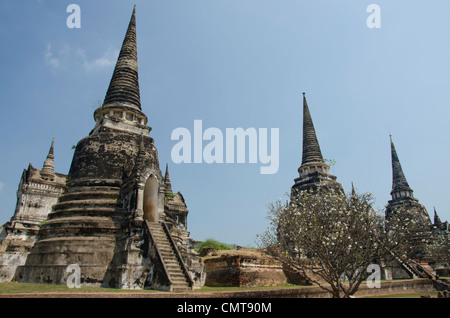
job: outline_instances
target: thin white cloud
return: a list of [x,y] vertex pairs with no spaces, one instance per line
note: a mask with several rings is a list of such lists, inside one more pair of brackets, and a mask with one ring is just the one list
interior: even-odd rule
[[80,48],[73,48],[66,44],[64,44],[55,54],[51,44],[47,44],[46,50],[44,56],[46,64],[52,69],[56,70],[57,69],[72,67],[74,63],[79,65],[81,64],[86,71],[91,71],[113,66],[117,59],[119,52],[118,50],[108,49],[99,57],[93,59],[89,57],[84,49]]
[[51,44],[47,44],[46,50],[44,56],[46,62],[51,68],[56,69],[60,68],[61,67],[61,63],[59,59],[54,57],[51,46]]
[[79,49],[77,49],[77,53],[82,59],[85,70],[89,71],[102,68],[105,67],[109,67],[114,65],[116,61],[119,51],[117,50],[113,50],[109,49],[103,53],[104,54],[100,57],[92,60],[89,60],[86,54],[85,50]]
[[4,183],[0,181],[0,191],[3,189],[4,185]]

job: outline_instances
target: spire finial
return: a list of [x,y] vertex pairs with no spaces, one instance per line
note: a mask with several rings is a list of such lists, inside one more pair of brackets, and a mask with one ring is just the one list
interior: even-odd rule
[[165,178],[166,181],[169,180],[169,176],[168,163],[166,163]]
[[442,222],[441,221],[436,211],[435,206],[434,208],[434,225],[438,226],[441,225]]
[[168,167],[168,163],[166,163],[166,168],[164,182],[166,187],[165,192],[166,194],[171,193],[172,193],[171,180],[170,182]]
[[41,177],[47,180],[54,180],[55,176],[54,167],[54,139],[53,137],[52,142],[48,154],[42,168],[40,172]]
[[55,138],[52,138],[52,141],[51,146],[49,152],[49,156],[50,154],[53,155],[54,153],[54,142]]

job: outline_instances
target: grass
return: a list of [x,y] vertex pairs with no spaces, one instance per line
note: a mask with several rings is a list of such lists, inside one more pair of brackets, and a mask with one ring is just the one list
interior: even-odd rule
[[[84,286],[80,288],[70,288],[64,285],[37,284],[13,282],[0,283],[0,294],[18,294],[57,293],[143,293],[150,293],[161,292],[163,291],[151,290],[132,290],[108,288]],[[258,290],[277,289],[301,287],[302,286],[296,285],[286,284],[284,285],[261,287],[214,287],[204,286],[199,289],[195,289],[192,293],[213,292],[239,291],[248,290]]]
[[[0,284],[0,294],[37,294],[42,293],[46,294],[51,293],[70,293],[74,294],[79,293],[83,294],[88,293],[154,293],[162,291],[150,290],[133,290],[119,289],[84,286],[80,288],[70,288],[64,285],[33,284],[31,283],[5,282]],[[233,291],[262,290],[291,288],[302,287],[307,287],[299,285],[286,284],[284,285],[261,287],[217,287],[203,286],[202,288],[192,291],[192,293],[222,292]],[[424,295],[428,295],[432,297],[437,297],[437,291],[431,292],[399,294],[367,296],[363,298],[419,298]]]
[[159,291],[151,290],[130,290],[120,289],[106,288],[86,286],[82,286],[79,288],[70,288],[65,285],[36,284],[29,283],[9,282],[0,283],[0,294],[19,294],[24,293],[28,294],[47,293],[109,293],[146,292],[153,293]]
[[217,292],[236,291],[241,291],[262,290],[283,289],[288,288],[305,287],[309,287],[307,286],[288,284],[283,284],[285,285],[269,286],[245,287],[217,287],[203,286],[202,288],[194,290],[193,292]]

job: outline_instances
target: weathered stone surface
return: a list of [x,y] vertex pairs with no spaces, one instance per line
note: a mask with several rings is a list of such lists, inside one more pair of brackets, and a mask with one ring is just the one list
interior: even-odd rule
[[199,255],[200,257],[213,256],[217,256],[218,248],[210,248],[204,247],[200,253]]
[[233,286],[240,287],[267,286],[273,286],[285,284],[288,280],[284,272],[282,264],[267,256],[255,251],[239,250],[241,251],[221,251],[221,256],[217,257],[205,258],[204,262],[206,266],[206,278],[205,285],[210,286],[222,286],[229,287]]

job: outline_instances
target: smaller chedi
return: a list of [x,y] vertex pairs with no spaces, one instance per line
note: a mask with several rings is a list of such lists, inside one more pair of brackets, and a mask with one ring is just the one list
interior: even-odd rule
[[0,229],[0,282],[13,280],[17,267],[25,264],[26,258],[29,252],[36,241],[40,226],[46,221],[47,216],[53,205],[57,203],[58,199],[65,189],[67,175],[54,172],[54,138],[42,169],[34,168],[31,163],[23,172],[19,184],[17,192],[17,200],[15,212],[10,221],[5,223]]
[[[385,218],[390,219],[395,213],[399,213],[415,221],[415,226],[409,239],[410,244],[413,248],[410,256],[411,263],[402,265],[395,261],[387,265],[386,277],[395,278],[411,278],[415,276],[421,277],[425,275],[423,269],[427,268],[432,272],[436,272],[437,274],[448,273],[448,264],[442,264],[437,256],[431,257],[429,251],[429,247],[435,243],[439,236],[450,236],[448,222],[442,222],[434,209],[434,222],[433,224],[425,206],[413,195],[413,190],[410,186],[406,178],[391,136],[390,137],[392,173],[392,189],[390,193],[392,198],[388,201],[385,211]],[[417,264],[420,264],[421,270],[417,270]]]
[[132,289],[155,289],[173,291],[191,290],[202,286],[205,279],[204,266],[194,249],[194,243],[187,228],[188,209],[181,193],[173,193],[167,165],[164,176],[160,169],[158,155],[153,138],[149,135],[152,127],[147,126],[148,118],[142,110],[138,74],[136,30],[136,8],[134,8],[111,80],[102,106],[94,111],[95,124],[89,135],[79,141],[76,146],[68,176],[53,172],[53,144],[43,168],[39,171],[31,166],[23,174],[19,188],[16,212],[11,221],[3,226],[0,247],[0,281],[11,280],[34,283],[66,284],[69,274],[67,269],[74,264],[79,266],[82,285]]

